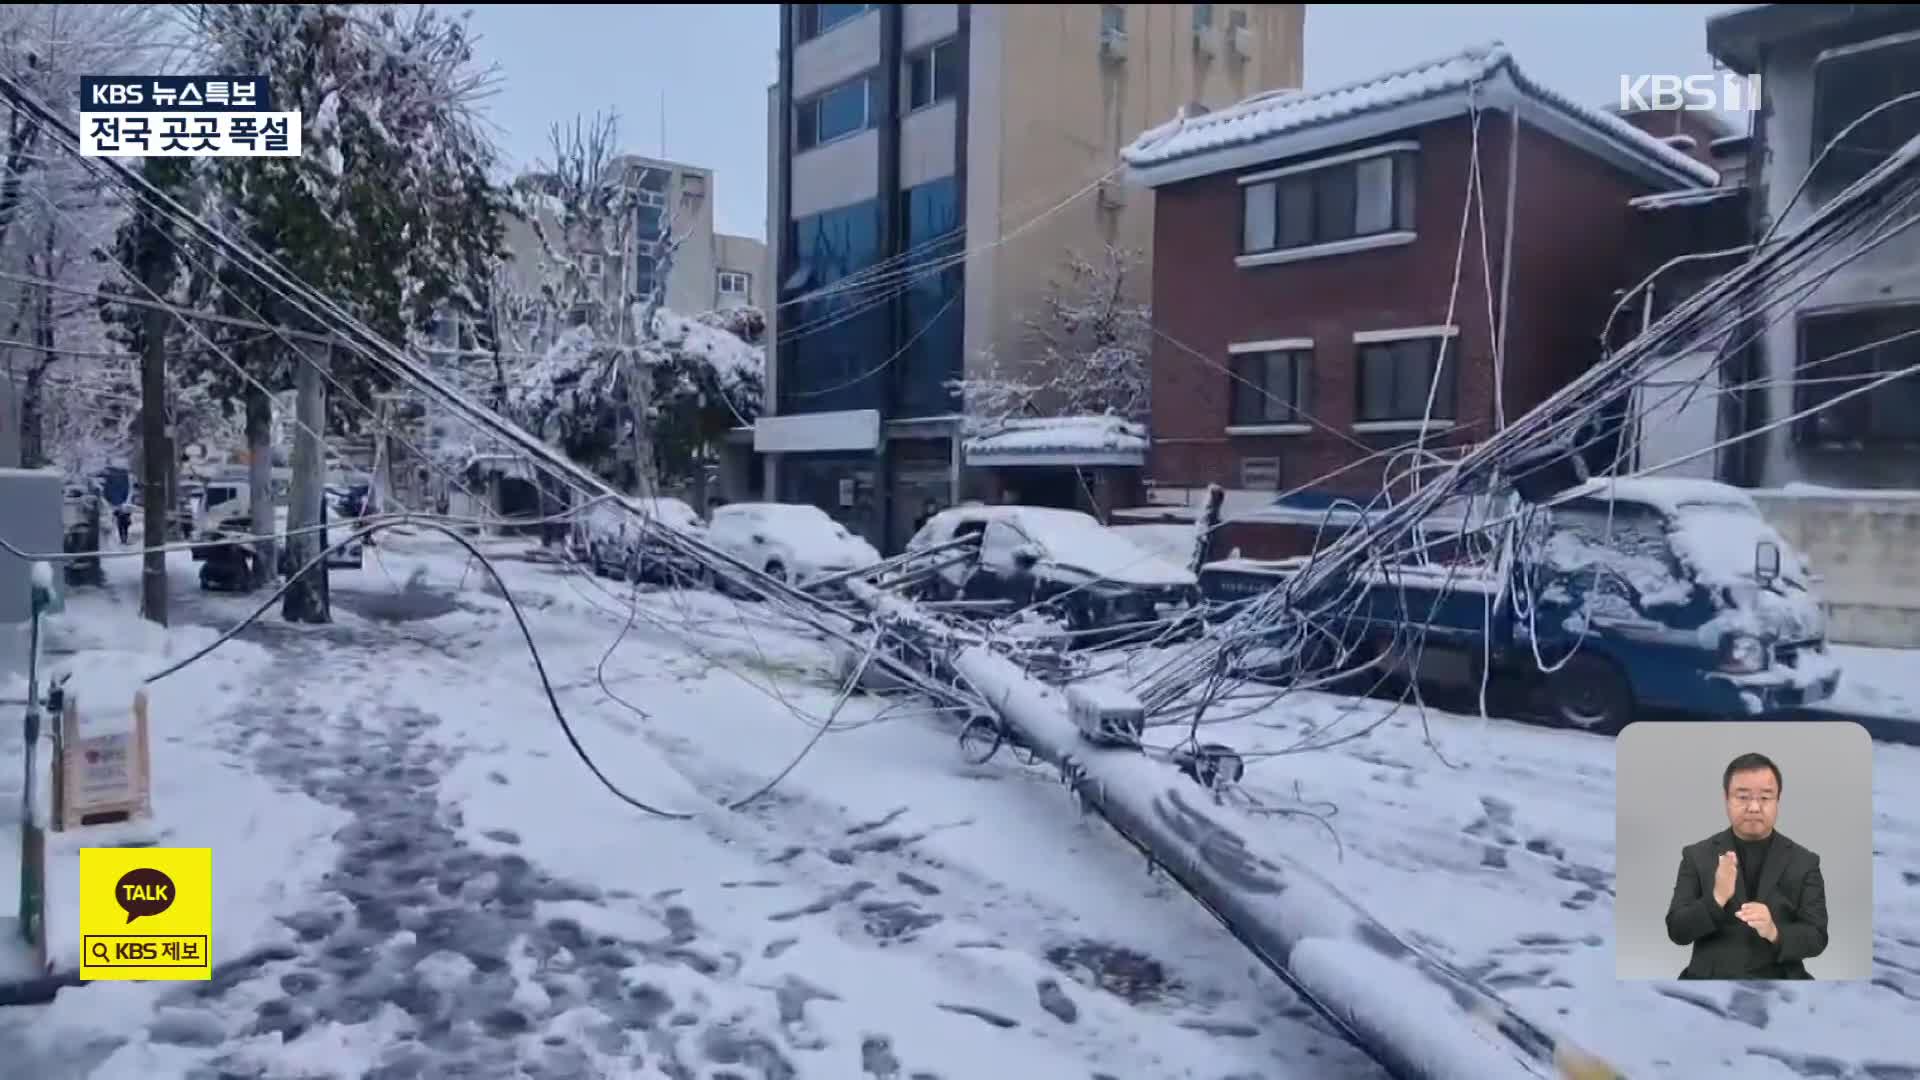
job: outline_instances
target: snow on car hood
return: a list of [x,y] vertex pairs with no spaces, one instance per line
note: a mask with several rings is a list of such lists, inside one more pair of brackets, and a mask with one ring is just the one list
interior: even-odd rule
[[1029,512],[1019,515],[1019,527],[1044,548],[1047,557],[1060,566],[1085,571],[1101,579],[1136,585],[1194,585],[1197,579],[1187,569],[1139,547],[1120,534],[1085,515],[1074,513],[1041,514]]
[[836,521],[811,507],[796,506],[789,512],[764,512],[766,525],[777,540],[788,549],[793,560],[809,567],[830,569],[851,568],[880,562],[880,554],[868,542],[850,532]]
[[[1782,641],[1806,641],[1825,637],[1825,616],[1817,594],[1813,591],[1810,573],[1801,555],[1751,506],[1728,502],[1684,502],[1675,508],[1675,526],[1669,536],[1675,552],[1704,586],[1729,593],[1742,617],[1726,628],[1777,636]],[[1755,551],[1761,542],[1772,542],[1780,552],[1780,575],[1770,586],[1762,587],[1755,573]]]

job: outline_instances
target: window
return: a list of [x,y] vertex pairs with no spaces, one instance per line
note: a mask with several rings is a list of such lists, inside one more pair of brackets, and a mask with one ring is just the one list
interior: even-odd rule
[[718,291],[723,295],[745,296],[750,293],[750,275],[743,272],[727,270],[719,270],[718,275]]
[[1243,192],[1243,253],[1250,254],[1297,248],[1414,229],[1415,153],[1408,151],[1378,155],[1245,185]]
[[1124,35],[1126,31],[1126,10],[1124,5],[1104,4],[1102,8],[1102,36],[1119,35]]
[[[886,380],[866,375],[889,355],[886,345],[886,305],[872,305],[871,297],[859,290],[832,291],[793,305],[795,310],[783,314],[782,373],[778,383],[782,412],[812,412],[879,407],[878,396]],[[782,301],[816,292],[876,264],[879,256],[880,203],[871,200],[795,220],[789,228],[787,249],[791,254],[786,277],[780,284]]]
[[954,96],[957,91],[960,73],[960,54],[958,41],[946,41],[908,58],[907,89],[909,110],[918,109]]
[[871,76],[862,76],[833,88],[796,106],[796,149],[803,151],[864,130],[872,124],[871,108],[872,82]]
[[1433,399],[1431,420],[1451,421],[1455,416],[1456,349],[1443,337],[1362,344],[1356,347],[1359,372],[1357,422],[1398,422],[1419,421],[1428,418],[1427,401],[1434,382],[1436,365],[1445,362],[1439,373],[1439,385]]
[[1029,543],[1028,539],[1014,527],[1005,521],[990,521],[982,536],[979,558],[981,564],[1003,572],[1013,570],[1015,566],[1015,553],[1023,546]]
[[[1813,156],[1835,139],[1841,131],[1880,104],[1903,94],[1920,91],[1920,35],[1908,35],[1821,57],[1815,64]],[[1817,189],[1831,194],[1864,175],[1902,145],[1920,126],[1920,99],[1892,106],[1864,121],[1830,150],[1815,175]]]
[[[902,416],[926,416],[957,412],[960,404],[951,383],[962,376],[964,263],[958,184],[951,175],[902,192],[902,234],[912,264],[902,296],[901,355],[894,367],[896,413]],[[935,272],[925,269],[931,264],[943,267]]]
[[868,4],[798,4],[798,19],[797,36],[799,41],[807,41],[862,15],[875,6]]
[[1802,321],[1800,359],[1796,376],[1796,410],[1821,409],[1799,421],[1796,434],[1802,443],[1839,447],[1862,445],[1908,445],[1920,443],[1920,379],[1909,375],[1839,401],[1834,399],[1890,373],[1920,364],[1920,306],[1894,306],[1868,310],[1807,317]]
[[1303,349],[1235,354],[1231,358],[1231,424],[1238,426],[1302,423],[1311,351]]
[[1195,35],[1202,35],[1211,29],[1213,24],[1213,4],[1193,4],[1192,9],[1192,28]]
[[1239,7],[1229,10],[1229,29],[1235,31],[1247,29],[1247,12]]
[[598,254],[582,254],[580,261],[581,270],[585,277],[592,279],[599,279],[604,273],[604,261],[602,256]]

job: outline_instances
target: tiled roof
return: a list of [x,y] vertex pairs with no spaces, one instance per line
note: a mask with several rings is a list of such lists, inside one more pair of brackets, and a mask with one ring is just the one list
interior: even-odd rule
[[[1518,94],[1665,172],[1708,186],[1719,182],[1716,171],[1606,111],[1585,107],[1525,77],[1503,44],[1493,43],[1351,84],[1315,92],[1270,91],[1218,110],[1188,116],[1184,110],[1170,122],[1145,132],[1121,152],[1124,163],[1137,172],[1219,151],[1261,144],[1337,122],[1457,94],[1477,85],[1499,82],[1511,85]],[[1498,103],[1491,93],[1485,105]]]

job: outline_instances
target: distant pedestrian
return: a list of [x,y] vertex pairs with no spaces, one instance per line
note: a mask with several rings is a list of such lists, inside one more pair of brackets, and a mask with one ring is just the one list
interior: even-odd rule
[[124,501],[115,505],[112,510],[120,544],[124,547],[129,543],[130,529],[132,514],[131,506]]

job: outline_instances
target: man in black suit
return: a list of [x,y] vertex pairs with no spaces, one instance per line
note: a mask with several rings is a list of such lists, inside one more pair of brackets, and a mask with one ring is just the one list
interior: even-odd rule
[[1734,759],[1722,775],[1729,829],[1684,848],[1666,922],[1670,941],[1694,950],[1681,979],[1811,979],[1803,961],[1821,954],[1828,944],[1827,904],[1818,855],[1774,830],[1784,781],[1778,767],[1765,756],[1749,752]]

